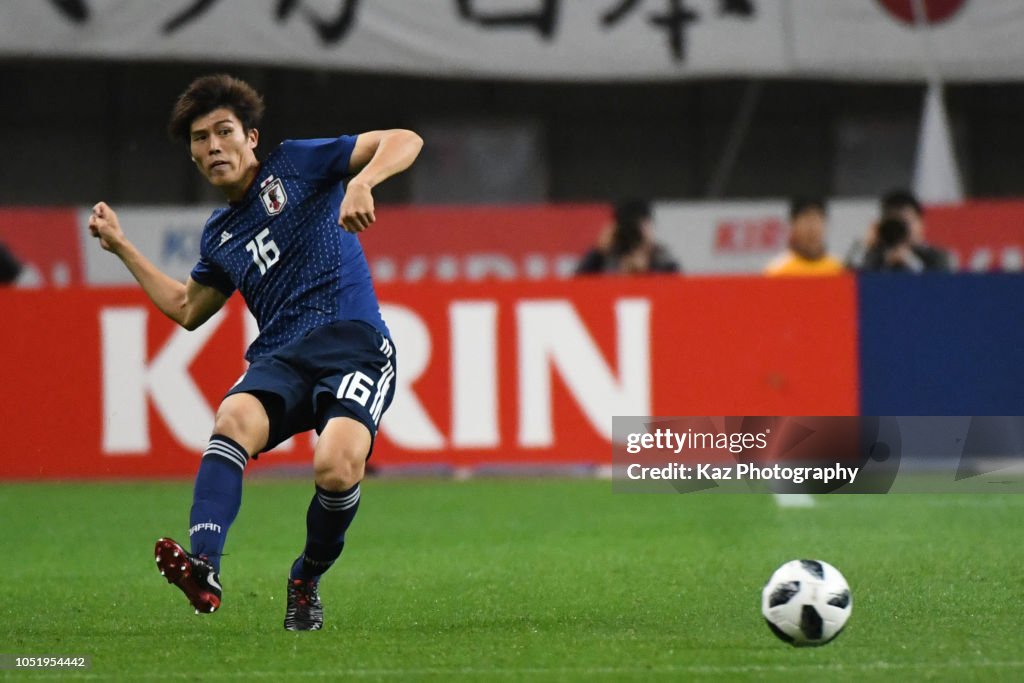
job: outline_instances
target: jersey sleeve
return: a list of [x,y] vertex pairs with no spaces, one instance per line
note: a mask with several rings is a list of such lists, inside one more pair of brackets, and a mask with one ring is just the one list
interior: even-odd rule
[[339,181],[351,174],[349,168],[352,153],[358,136],[354,135],[344,135],[334,138],[328,138],[293,140],[287,140],[282,143],[282,148],[302,175],[324,180]]
[[229,298],[236,289],[228,274],[215,264],[202,257],[191,272],[191,278],[200,285],[211,287],[217,290]]

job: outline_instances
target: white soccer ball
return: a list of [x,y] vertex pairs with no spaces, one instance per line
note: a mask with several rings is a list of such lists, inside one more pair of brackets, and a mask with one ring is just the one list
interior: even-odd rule
[[852,595],[847,581],[834,566],[819,560],[794,560],[784,564],[774,572],[762,591],[762,613],[769,627],[778,638],[794,646],[816,646],[825,644],[837,637],[846,624],[852,611]]

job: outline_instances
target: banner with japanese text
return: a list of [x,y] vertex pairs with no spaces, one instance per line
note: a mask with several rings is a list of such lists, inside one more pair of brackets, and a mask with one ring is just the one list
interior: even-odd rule
[[1024,72],[1024,5],[1017,0],[920,0],[818,0],[341,0],[178,0],[128,3],[121,0],[38,1],[0,3],[0,57],[73,57],[247,63],[458,77],[513,79],[613,80],[751,76],[889,80],[924,79],[926,58],[949,80],[1018,80]]

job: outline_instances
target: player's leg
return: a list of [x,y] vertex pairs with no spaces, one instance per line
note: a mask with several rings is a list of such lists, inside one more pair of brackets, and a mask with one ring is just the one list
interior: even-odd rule
[[359,485],[363,478],[372,440],[370,432],[364,424],[350,417],[338,416],[327,421],[314,450],[314,481],[316,490],[307,512],[307,540],[303,554],[293,565],[291,578],[313,579],[327,571],[343,551],[345,534],[358,510],[360,497]]
[[319,577],[330,568],[341,554],[345,543],[345,534],[358,511],[360,496],[359,486],[365,471],[365,465],[372,443],[370,432],[362,423],[349,417],[331,418],[322,431],[314,452],[314,473],[316,491],[307,510],[307,540],[302,554],[293,564],[289,578],[286,615],[284,625],[287,630],[319,630],[323,623],[323,612],[318,589]]
[[220,605],[222,593],[219,577],[220,561],[228,530],[237,516],[241,504],[243,474],[251,454],[255,454],[267,443],[269,432],[269,418],[263,403],[251,393],[235,393],[226,397],[217,411],[213,433],[202,458],[195,482],[189,528],[191,552],[187,552],[171,538],[158,539],[155,550],[157,564],[162,574],[184,592],[198,613],[215,611]]
[[217,410],[213,432],[202,458],[195,482],[189,528],[192,554],[206,556],[215,569],[219,571],[221,557],[228,530],[236,517],[241,505],[243,475],[249,458],[260,451],[267,442],[269,431],[269,418],[262,402],[251,393],[235,393],[226,397]]
[[359,508],[360,488],[380,418],[393,399],[395,371],[394,351],[390,341],[368,326],[357,323],[341,323],[328,331],[340,352],[333,367],[341,368],[335,373],[321,378],[317,385],[316,400],[319,438],[314,451],[314,467],[315,491],[307,511],[307,538],[303,552],[294,562],[290,573],[285,627],[290,630],[315,630],[321,627],[323,619],[317,589],[319,578],[335,563],[345,546],[345,535]]

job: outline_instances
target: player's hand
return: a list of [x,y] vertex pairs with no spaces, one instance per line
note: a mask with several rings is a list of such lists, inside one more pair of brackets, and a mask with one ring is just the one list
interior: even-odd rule
[[88,225],[90,234],[99,240],[102,248],[111,252],[116,252],[125,241],[124,234],[119,224],[117,214],[104,202],[99,202],[93,208]]
[[370,187],[365,184],[354,181],[350,181],[339,211],[339,225],[349,233],[359,233],[367,229],[375,221],[374,202]]

